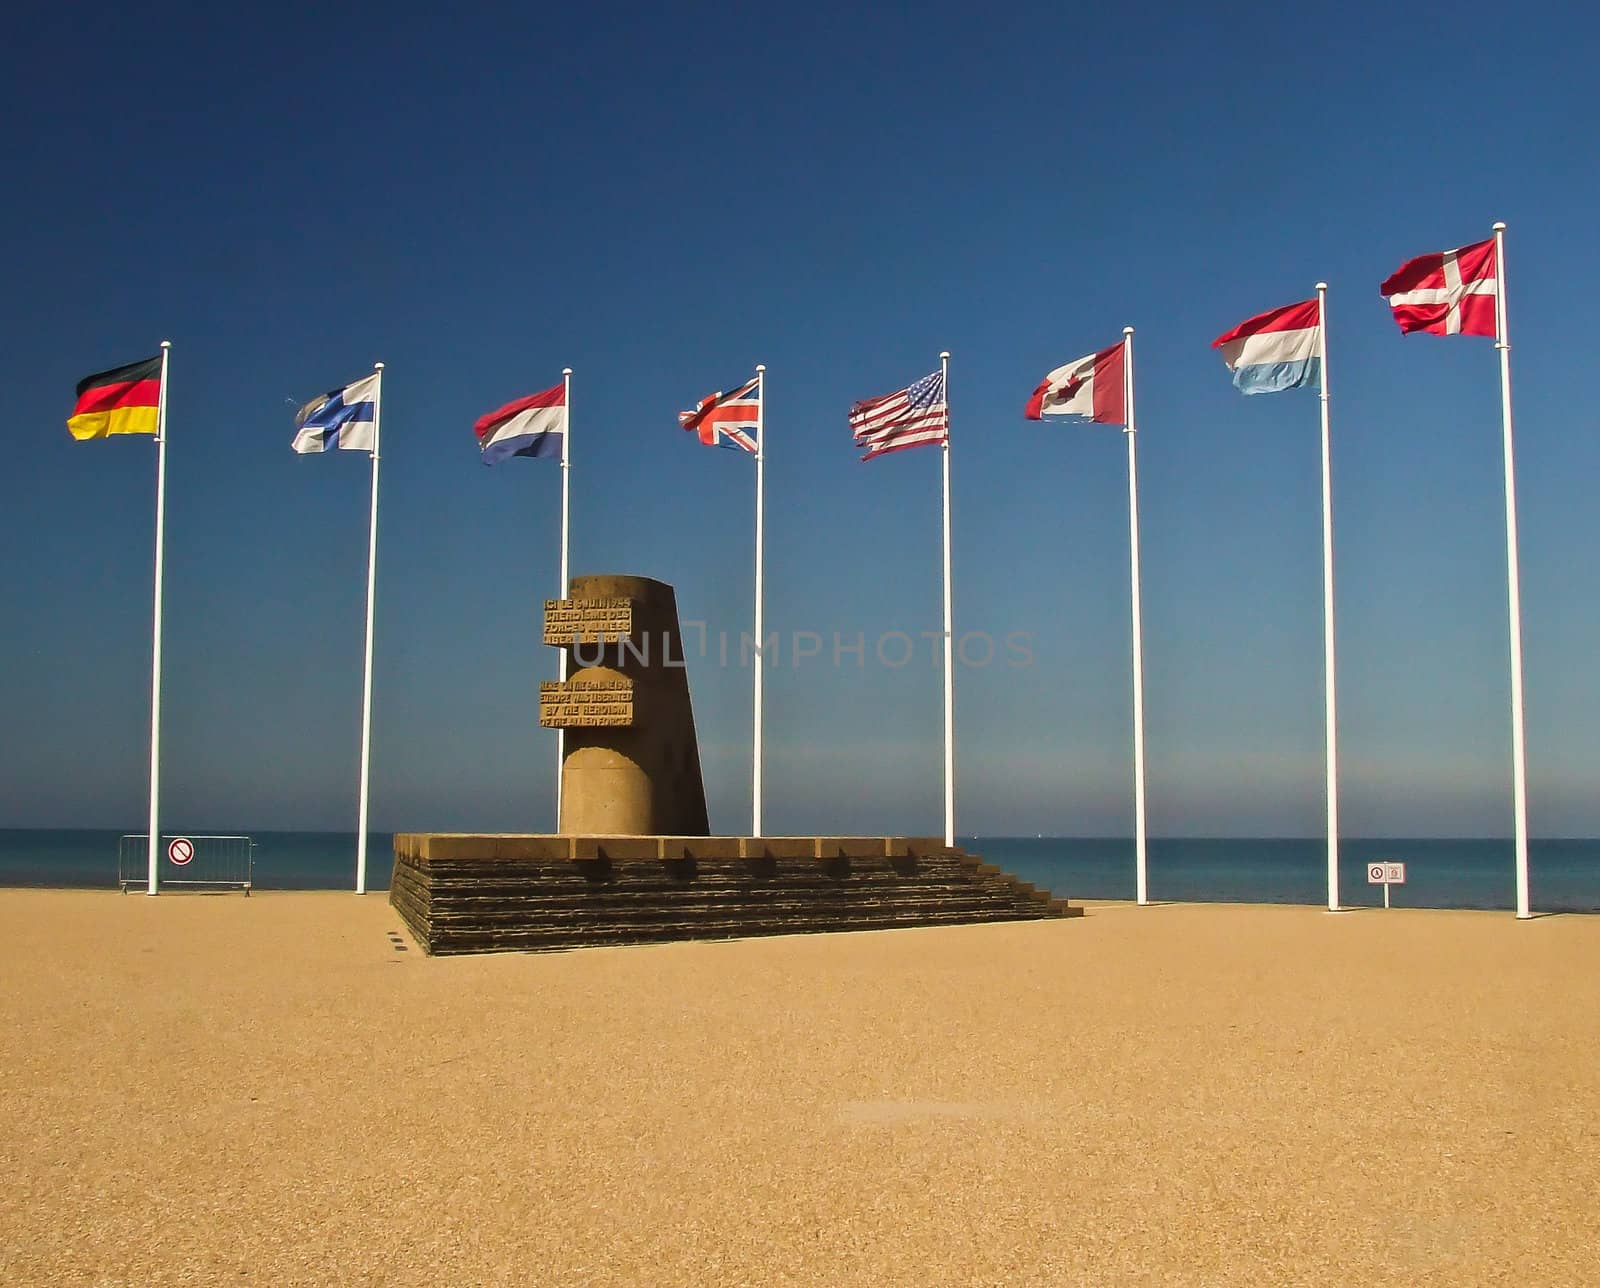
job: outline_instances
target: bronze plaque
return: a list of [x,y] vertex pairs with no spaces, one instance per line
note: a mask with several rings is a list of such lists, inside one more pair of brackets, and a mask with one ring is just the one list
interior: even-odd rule
[[547,728],[632,727],[635,723],[634,682],[630,679],[600,682],[566,681],[542,682],[540,686],[540,725]]
[[634,628],[633,599],[619,597],[578,600],[547,599],[545,603],[544,644],[565,648],[577,644],[615,643],[632,635]]

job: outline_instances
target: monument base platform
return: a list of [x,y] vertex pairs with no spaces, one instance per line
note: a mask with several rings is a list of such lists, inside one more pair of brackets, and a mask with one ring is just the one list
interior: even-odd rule
[[589,946],[1068,917],[1083,911],[939,839],[891,837],[617,837],[491,834],[408,833],[395,835],[390,902],[428,954],[553,950]]

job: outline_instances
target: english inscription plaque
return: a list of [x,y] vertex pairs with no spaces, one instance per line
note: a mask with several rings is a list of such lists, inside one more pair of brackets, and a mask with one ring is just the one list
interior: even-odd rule
[[548,728],[632,727],[635,723],[634,682],[630,679],[602,682],[543,682],[540,686],[540,726]]

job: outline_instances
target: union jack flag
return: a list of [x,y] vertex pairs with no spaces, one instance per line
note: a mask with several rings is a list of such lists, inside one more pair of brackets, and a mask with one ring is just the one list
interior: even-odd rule
[[754,453],[758,451],[757,436],[761,394],[759,375],[729,393],[718,391],[701,400],[694,410],[679,413],[680,426],[687,431],[697,432],[703,445],[734,449]]
[[868,449],[863,461],[885,454],[921,445],[947,443],[949,434],[948,415],[943,372],[939,371],[924,377],[901,391],[856,403],[850,411],[849,420],[856,445]]

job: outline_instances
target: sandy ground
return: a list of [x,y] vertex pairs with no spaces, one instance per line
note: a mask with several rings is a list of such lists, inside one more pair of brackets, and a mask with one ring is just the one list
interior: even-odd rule
[[433,960],[414,947],[382,898],[335,894],[181,895],[0,891],[0,1281],[10,1284],[326,1283],[1271,1283],[1600,1283],[1600,918],[1408,911],[1343,914],[1279,907],[1093,905],[1084,920]]

